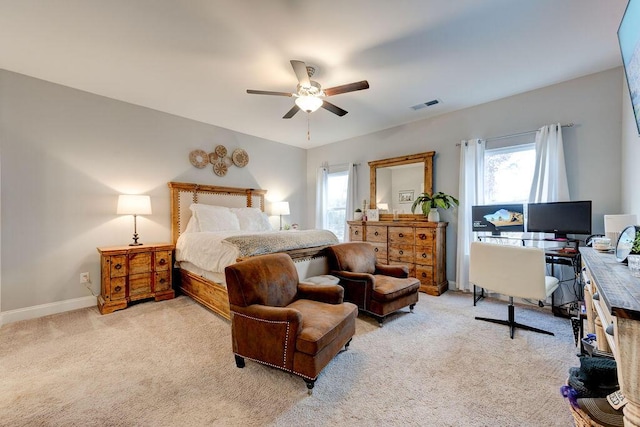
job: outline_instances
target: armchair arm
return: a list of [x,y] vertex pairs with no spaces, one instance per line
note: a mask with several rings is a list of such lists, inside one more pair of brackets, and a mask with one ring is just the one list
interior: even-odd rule
[[273,307],[254,304],[246,307],[231,305],[232,338],[233,350],[235,354],[264,362],[285,369],[293,369],[293,355],[295,351],[295,342],[301,329],[302,315],[298,310],[286,307]]
[[298,283],[298,299],[306,299],[313,300],[330,304],[339,304],[343,302],[344,290],[341,286],[333,284],[316,284]]
[[360,309],[368,310],[369,304],[369,300],[372,296],[375,285],[375,279],[372,274],[364,273],[357,273],[346,271],[334,271],[336,270],[330,272],[330,274],[340,279],[340,284],[344,289],[345,300],[355,303],[358,307]]
[[408,267],[403,265],[390,265],[376,264],[375,269],[376,269],[375,274],[379,274],[399,278],[407,278],[409,274]]

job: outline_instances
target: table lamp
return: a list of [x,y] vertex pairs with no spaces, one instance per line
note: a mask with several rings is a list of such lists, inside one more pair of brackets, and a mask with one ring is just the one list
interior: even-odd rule
[[138,242],[137,226],[136,215],[149,215],[152,213],[150,200],[150,196],[146,195],[120,195],[118,199],[117,214],[122,215],[133,215],[134,219],[134,226],[133,243],[130,243],[129,246],[137,246],[143,244]]
[[604,215],[604,226],[605,236],[609,238],[613,247],[615,247],[621,232],[625,228],[630,225],[637,225],[637,216],[634,214],[618,214],[612,215],[606,214],[608,215]]
[[282,230],[282,216],[284,215],[288,215],[290,214],[289,203],[286,201],[282,201],[278,202],[273,202],[272,205],[272,215],[279,215],[280,217],[280,230]]

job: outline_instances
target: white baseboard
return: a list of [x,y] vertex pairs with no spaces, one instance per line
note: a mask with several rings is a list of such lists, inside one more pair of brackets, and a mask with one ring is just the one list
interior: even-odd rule
[[97,298],[94,296],[88,296],[51,303],[28,307],[4,312],[0,312],[0,326],[17,321],[32,319],[40,317],[88,307],[95,306],[97,303]]

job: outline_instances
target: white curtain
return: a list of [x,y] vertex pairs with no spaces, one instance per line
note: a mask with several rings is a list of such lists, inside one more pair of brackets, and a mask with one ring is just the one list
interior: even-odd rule
[[327,197],[328,167],[322,166],[317,170],[316,189],[316,201],[315,224],[315,229],[324,229],[325,225],[327,221],[326,217]]
[[346,221],[353,220],[354,212],[357,206],[356,204],[357,190],[357,173],[355,164],[349,163],[348,168],[348,178],[347,187],[346,202],[345,223],[344,242],[349,242],[349,227]]
[[461,142],[460,165],[458,221],[456,271],[456,288],[460,290],[473,289],[469,282],[469,260],[470,244],[473,239],[471,206],[483,204],[484,200],[484,162],[485,140],[474,139]]
[[529,198],[529,203],[534,203],[564,201],[570,200],[569,195],[563,148],[562,131],[560,123],[541,127],[536,133],[536,162],[533,180]]

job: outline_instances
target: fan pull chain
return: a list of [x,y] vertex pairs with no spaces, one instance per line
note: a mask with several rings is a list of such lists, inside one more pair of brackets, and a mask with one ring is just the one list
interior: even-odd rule
[[307,113],[307,139],[309,142],[310,138],[310,113]]

